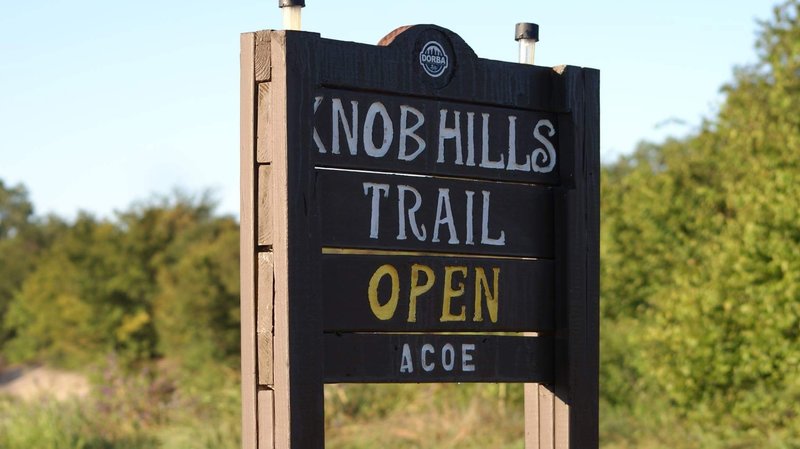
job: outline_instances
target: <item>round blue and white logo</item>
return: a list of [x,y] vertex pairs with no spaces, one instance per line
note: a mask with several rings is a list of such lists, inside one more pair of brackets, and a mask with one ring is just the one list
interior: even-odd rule
[[442,75],[448,67],[449,58],[441,44],[435,41],[428,41],[423,47],[419,55],[419,61],[425,72],[432,77],[436,78]]

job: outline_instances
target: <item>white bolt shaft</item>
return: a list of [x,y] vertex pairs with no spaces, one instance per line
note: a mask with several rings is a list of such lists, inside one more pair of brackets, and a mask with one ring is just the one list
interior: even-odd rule
[[282,8],[281,8],[283,15],[283,25],[284,29],[289,30],[301,30],[301,16],[302,6],[287,6]]
[[519,63],[534,65],[534,56],[535,50],[536,40],[532,39],[519,39]]

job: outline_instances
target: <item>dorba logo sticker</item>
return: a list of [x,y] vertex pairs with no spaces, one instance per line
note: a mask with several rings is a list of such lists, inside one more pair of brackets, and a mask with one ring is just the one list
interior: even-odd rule
[[449,59],[442,45],[435,41],[430,41],[425,44],[422,49],[419,56],[420,63],[426,73],[432,77],[436,78],[442,75],[448,67]]

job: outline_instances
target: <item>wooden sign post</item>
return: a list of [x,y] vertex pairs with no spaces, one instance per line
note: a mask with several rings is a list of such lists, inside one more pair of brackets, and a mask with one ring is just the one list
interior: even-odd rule
[[241,35],[241,274],[243,448],[311,449],[324,447],[324,383],[525,382],[526,448],[597,448],[598,347],[599,75],[596,70],[573,67],[548,68],[480,59],[458,35],[432,24],[398,29],[376,46],[324,39],[317,34],[293,31],[263,31]]

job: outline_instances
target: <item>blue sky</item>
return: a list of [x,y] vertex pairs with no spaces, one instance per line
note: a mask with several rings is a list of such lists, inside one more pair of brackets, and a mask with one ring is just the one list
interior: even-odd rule
[[[138,201],[179,188],[194,194],[212,188],[223,212],[238,214],[238,170],[239,32],[282,27],[276,0],[135,2],[31,0],[0,5],[0,178],[9,184],[25,183],[39,214],[52,212],[71,218],[81,209],[106,217]],[[537,65],[571,64],[601,69],[601,149],[604,162],[631,151],[639,140],[659,141],[668,135],[681,136],[697,128],[703,117],[710,117],[722,100],[718,88],[731,79],[733,66],[755,62],[756,20],[769,19],[773,0],[583,1],[424,1],[308,0],[303,15],[303,30],[318,32],[325,38],[374,43],[394,28],[407,24],[436,23],[461,35],[480,57],[516,62],[517,46],[513,39],[514,23],[524,21],[539,23],[541,39],[536,52]]]

